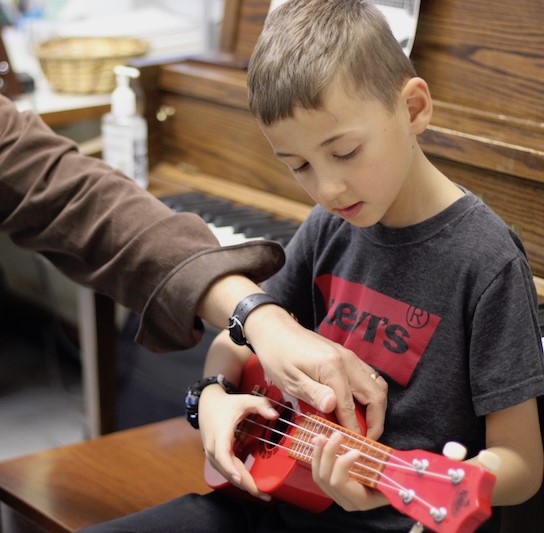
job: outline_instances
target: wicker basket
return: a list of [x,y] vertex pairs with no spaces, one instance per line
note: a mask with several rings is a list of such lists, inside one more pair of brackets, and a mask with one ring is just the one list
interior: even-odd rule
[[126,63],[129,59],[144,55],[148,49],[147,43],[139,39],[114,37],[68,37],[52,39],[44,42],[37,46],[36,53],[43,71],[53,89],[60,92],[83,94],[94,94],[111,92],[116,84],[112,69],[117,65]]

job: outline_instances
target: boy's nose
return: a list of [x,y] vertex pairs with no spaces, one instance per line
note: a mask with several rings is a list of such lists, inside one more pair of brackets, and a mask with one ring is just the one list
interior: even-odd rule
[[317,186],[318,197],[321,203],[328,205],[334,205],[337,198],[346,191],[345,180],[341,176],[333,176],[331,173],[321,175],[318,179]]

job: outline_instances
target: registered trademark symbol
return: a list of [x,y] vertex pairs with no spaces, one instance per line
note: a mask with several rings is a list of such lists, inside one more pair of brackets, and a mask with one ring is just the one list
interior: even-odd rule
[[409,326],[415,329],[420,329],[426,326],[430,319],[430,313],[414,306],[410,306],[406,314],[406,321]]

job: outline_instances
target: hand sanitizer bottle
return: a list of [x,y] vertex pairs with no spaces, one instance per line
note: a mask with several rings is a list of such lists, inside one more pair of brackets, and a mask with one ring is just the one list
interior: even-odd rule
[[114,73],[116,77],[116,87],[111,96],[111,112],[103,116],[101,125],[103,142],[102,156],[103,160],[137,182],[144,190],[148,185],[147,132],[147,125],[144,119],[137,114],[136,96],[130,85],[130,80],[139,77],[139,71],[131,67],[119,65],[114,68]]

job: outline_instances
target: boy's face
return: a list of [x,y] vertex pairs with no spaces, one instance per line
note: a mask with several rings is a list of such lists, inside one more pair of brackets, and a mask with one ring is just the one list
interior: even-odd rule
[[330,212],[359,227],[368,227],[379,222],[392,226],[410,225],[410,203],[417,188],[414,182],[415,167],[416,139],[410,123],[410,113],[400,97],[395,111],[391,113],[377,99],[363,98],[346,91],[339,83],[330,88],[324,100],[322,109],[316,110],[295,109],[293,118],[284,119],[269,126],[261,126],[277,157],[290,168],[295,178],[314,200]]

